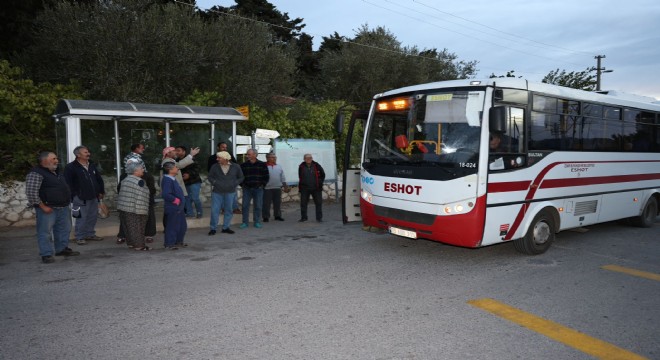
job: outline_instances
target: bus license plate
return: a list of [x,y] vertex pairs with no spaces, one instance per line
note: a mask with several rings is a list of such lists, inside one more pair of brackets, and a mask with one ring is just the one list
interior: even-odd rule
[[416,232],[395,227],[389,227],[389,233],[400,236],[415,239],[417,238]]

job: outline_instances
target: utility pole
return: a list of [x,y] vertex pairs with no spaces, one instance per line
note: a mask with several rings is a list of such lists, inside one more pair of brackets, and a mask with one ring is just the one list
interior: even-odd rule
[[601,89],[601,75],[602,73],[606,73],[613,72],[613,70],[607,70],[603,67],[601,67],[601,59],[606,58],[606,56],[604,55],[598,55],[593,58],[597,59],[597,66],[595,70],[597,71],[597,77],[596,82],[597,80],[596,87],[596,91],[600,91]]

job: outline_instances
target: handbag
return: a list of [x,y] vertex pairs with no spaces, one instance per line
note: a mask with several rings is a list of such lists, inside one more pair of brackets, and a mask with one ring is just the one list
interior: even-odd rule
[[99,201],[98,210],[98,217],[102,219],[109,217],[109,209],[107,205],[101,200]]

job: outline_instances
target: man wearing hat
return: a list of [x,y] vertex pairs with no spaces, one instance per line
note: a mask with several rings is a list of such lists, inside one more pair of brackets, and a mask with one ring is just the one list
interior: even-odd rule
[[233,216],[232,209],[233,203],[236,196],[236,189],[239,184],[243,182],[244,176],[240,166],[230,162],[231,157],[229,153],[225,151],[221,151],[216,153],[217,159],[217,163],[212,166],[209,172],[208,179],[212,186],[212,194],[210,228],[209,235],[211,236],[216,234],[220,211],[224,209],[224,218],[221,233],[233,234],[235,232],[229,228]]
[[[176,148],[170,146],[163,149],[162,153],[163,157],[162,161],[161,166],[168,162],[174,163],[178,169],[182,169],[194,163],[193,157],[199,153],[200,151],[199,147],[190,149],[190,154],[186,155],[183,159],[176,161]],[[176,175],[177,182],[183,190],[185,196],[188,195],[186,190],[184,181],[180,171]],[[161,169],[161,188],[162,186],[163,173]]]

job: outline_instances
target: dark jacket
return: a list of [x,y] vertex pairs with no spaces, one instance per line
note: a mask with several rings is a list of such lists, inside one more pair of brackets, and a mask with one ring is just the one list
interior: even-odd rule
[[98,199],[98,194],[104,194],[104,183],[100,174],[93,163],[89,162],[88,170],[82,165],[78,161],[74,160],[74,161],[66,165],[64,175],[67,183],[71,191],[71,199],[76,196],[82,200],[87,200]]
[[269,180],[269,172],[265,162],[258,160],[254,163],[251,163],[249,160],[240,165],[244,176],[244,179],[241,186],[245,188],[254,188],[265,187]]
[[71,199],[71,193],[68,185],[63,175],[58,169],[55,174],[43,167],[38,166],[30,170],[41,175],[43,178],[39,191],[39,197],[43,203],[51,207],[62,207],[69,206]]
[[[200,175],[200,166],[196,163],[194,163],[182,169],[181,168],[182,177],[184,177],[184,183],[186,186],[202,182]],[[182,176],[186,174],[188,174],[188,179],[186,180],[184,176]]]
[[231,193],[235,192],[238,185],[243,181],[244,177],[240,166],[230,162],[230,167],[228,172],[225,176],[219,164],[214,164],[209,172],[208,180],[212,186],[212,191],[216,193]]
[[325,178],[325,174],[324,170],[320,164],[312,160],[311,167],[311,171],[307,168],[307,164],[303,161],[299,166],[298,173],[299,171],[299,187],[310,190],[322,189]]
[[[210,171],[211,167],[215,164],[217,163],[217,155],[215,154],[209,156],[207,166],[207,170]],[[237,162],[235,158],[231,153],[230,155],[231,159],[229,160],[233,163],[236,163],[237,165]]]

